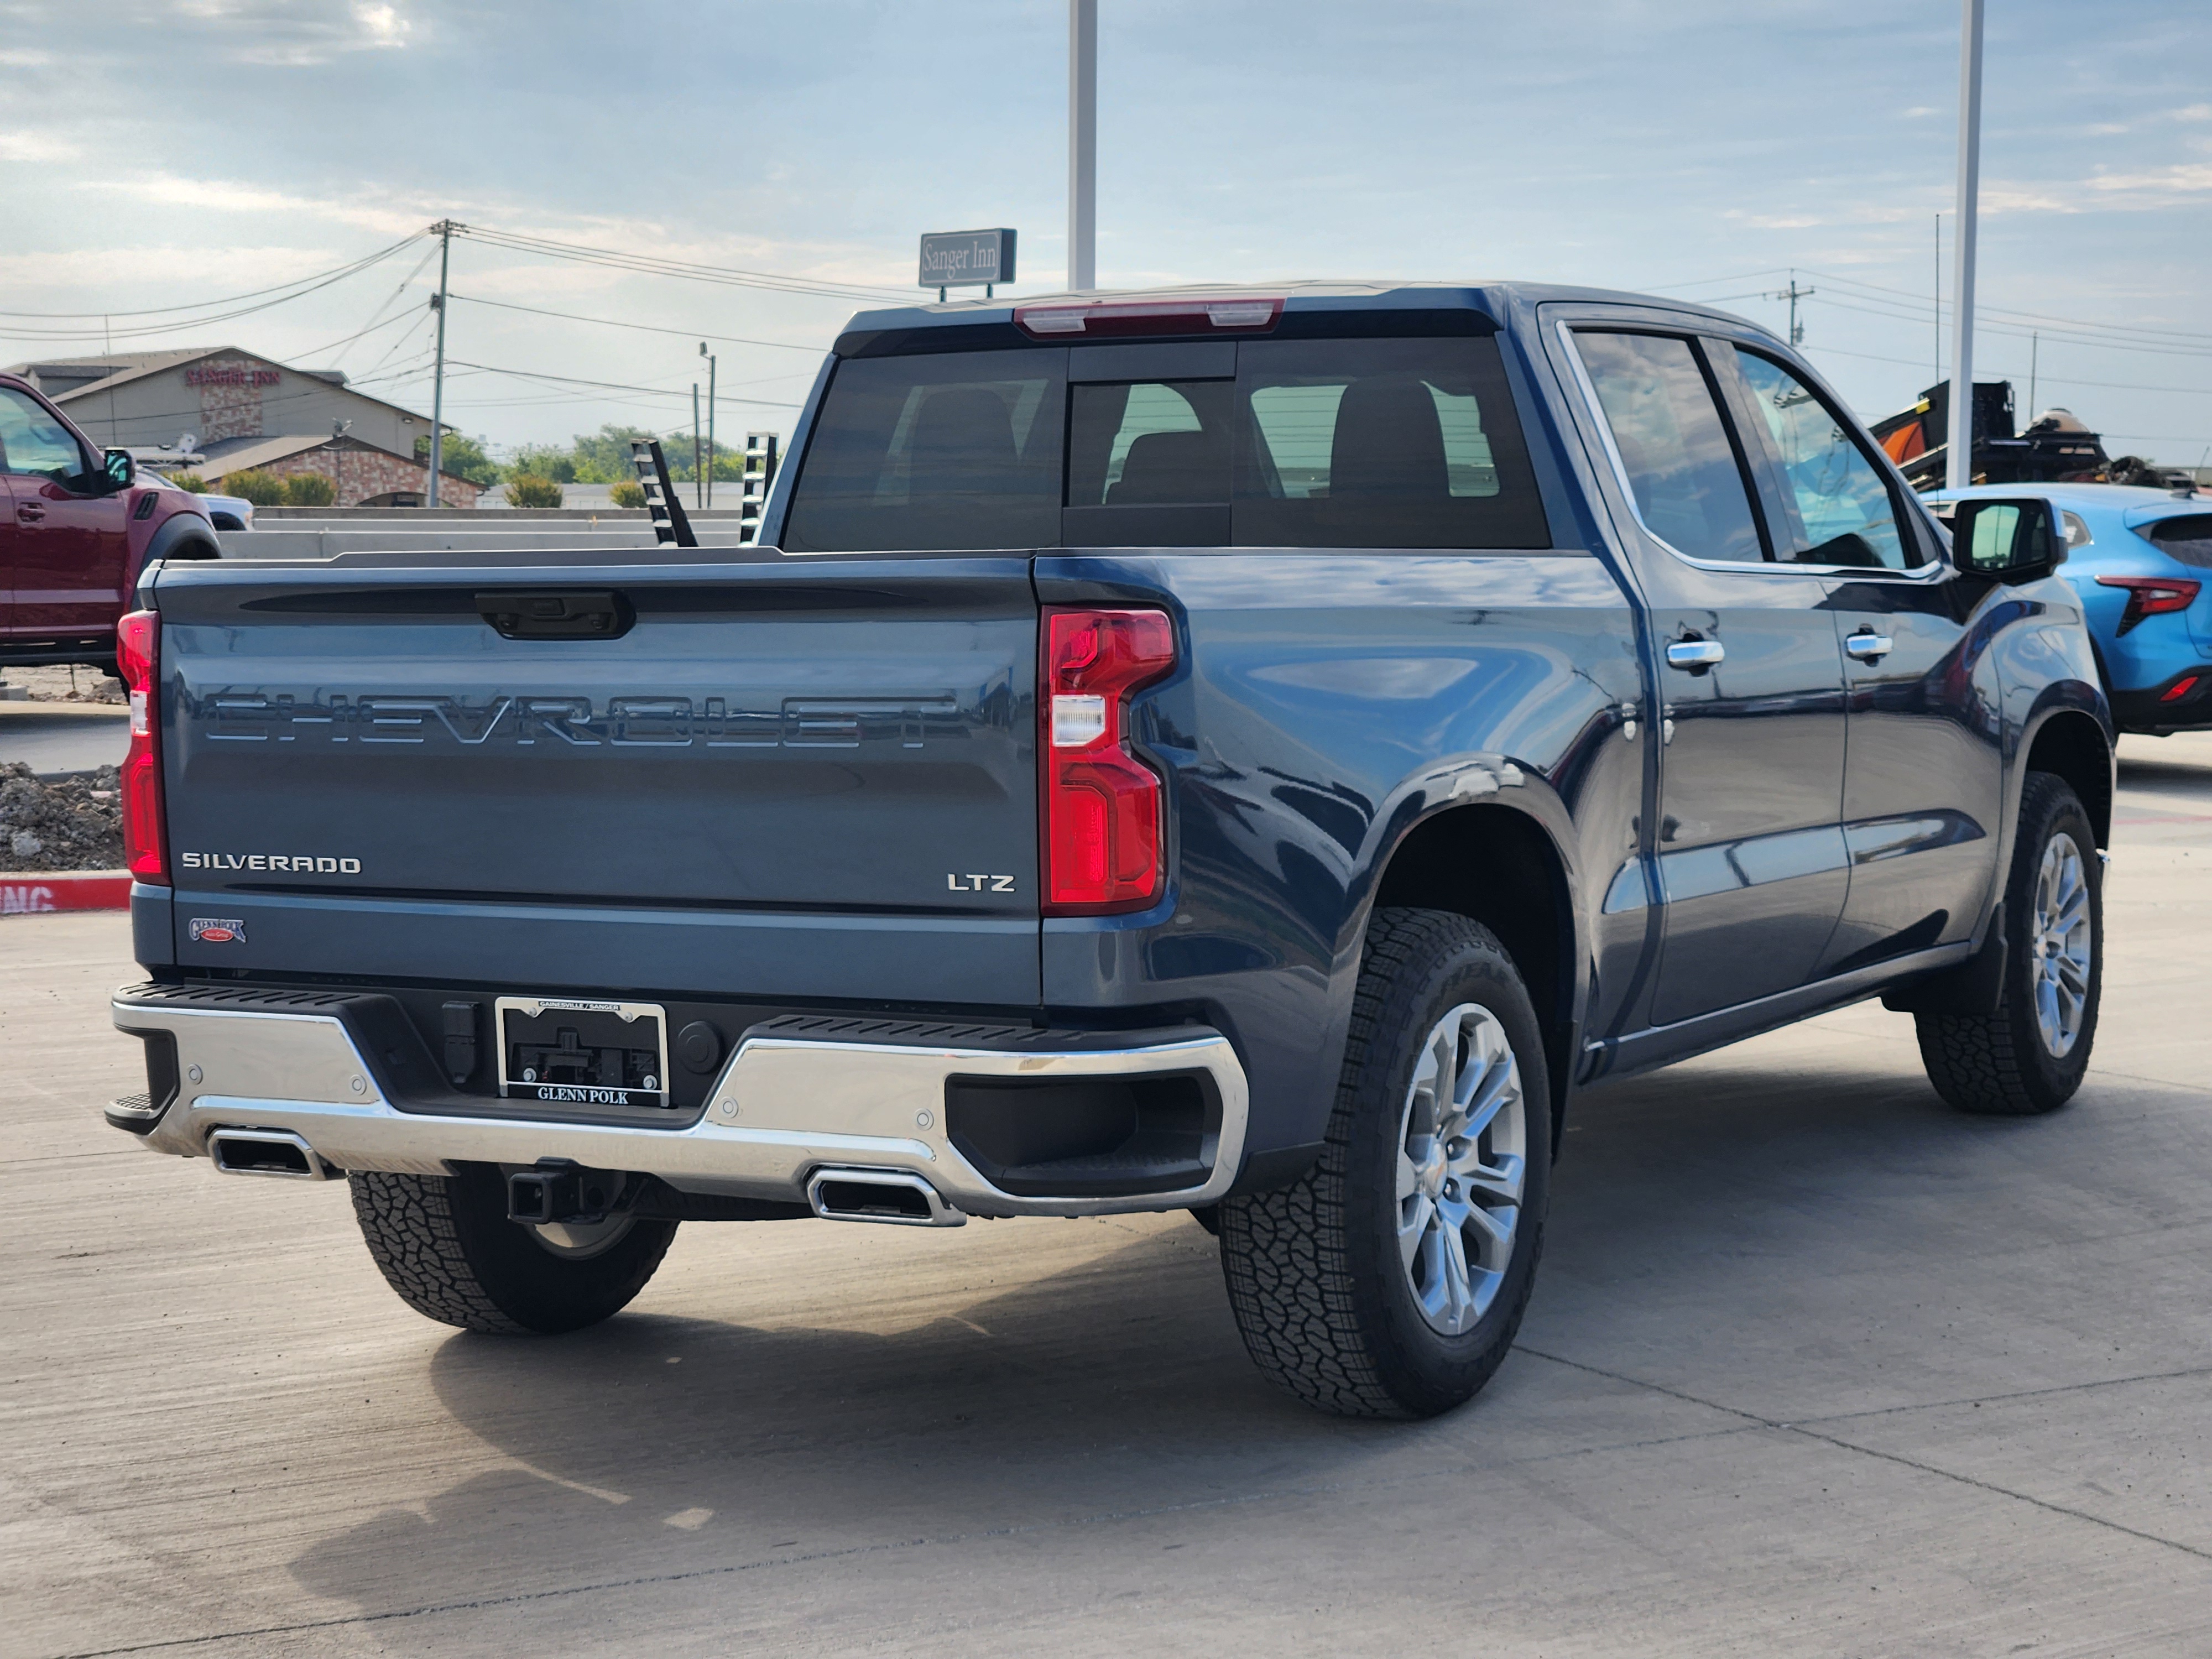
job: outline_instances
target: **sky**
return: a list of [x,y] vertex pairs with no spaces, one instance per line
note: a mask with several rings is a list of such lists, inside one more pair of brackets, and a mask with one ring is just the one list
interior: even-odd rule
[[[823,348],[869,291],[914,296],[920,232],[1005,224],[1020,232],[1020,295],[1060,289],[1066,245],[1066,0],[0,0],[0,363],[137,346],[237,345],[299,366],[342,368],[366,391],[428,411],[435,244],[405,240],[446,217],[471,228],[453,240],[447,419],[502,450],[620,422],[688,432],[702,339],[718,354],[719,430],[787,429]],[[1782,330],[1794,275],[1807,354],[1868,417],[1899,409],[1936,377],[1936,216],[1950,248],[1956,162],[1959,13],[1926,0],[1551,0],[1540,4],[1436,0],[1100,0],[1098,270],[1101,285],[1342,277],[1563,281],[1701,298]],[[1977,370],[2014,379],[2020,407],[2069,406],[2120,452],[2195,465],[2212,444],[2212,13],[2203,0],[1988,0]],[[643,273],[526,252],[491,238],[533,238],[804,280],[822,294]],[[216,301],[344,268],[390,248],[385,258],[301,297],[222,321]]]

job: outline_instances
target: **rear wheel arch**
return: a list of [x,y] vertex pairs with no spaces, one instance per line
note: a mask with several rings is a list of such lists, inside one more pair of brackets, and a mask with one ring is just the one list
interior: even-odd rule
[[1441,910],[1465,915],[1486,926],[1515,960],[1545,1035],[1555,1151],[1573,1066],[1577,1010],[1577,968],[1583,957],[1565,861],[1548,829],[1531,814],[1503,805],[1486,804],[1450,808],[1421,819],[1392,848],[1376,884],[1371,906]]

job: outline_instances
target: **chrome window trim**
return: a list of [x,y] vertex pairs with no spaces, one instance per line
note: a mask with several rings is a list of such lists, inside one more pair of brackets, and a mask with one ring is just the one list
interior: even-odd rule
[[[1845,575],[1856,580],[1883,580],[1923,583],[1938,580],[1945,567],[1941,557],[1911,569],[1805,563],[1764,559],[1756,562],[1702,558],[1686,553],[1656,533],[1643,518],[1623,459],[1574,337],[1577,327],[1587,326],[1596,331],[1666,332],[1657,328],[1611,329],[1601,320],[1590,319],[1580,324],[1565,318],[1554,324],[1585,405],[1595,424],[1616,484],[1632,517],[1647,538],[1687,566],[1707,572]],[[1674,336],[1684,339],[1709,337],[1700,331]]]

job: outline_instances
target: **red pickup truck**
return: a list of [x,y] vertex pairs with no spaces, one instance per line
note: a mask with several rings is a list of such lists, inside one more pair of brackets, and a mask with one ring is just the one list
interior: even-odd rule
[[0,665],[82,664],[114,672],[117,626],[146,563],[156,559],[219,557],[221,544],[198,497],[133,465],[127,451],[99,447],[27,381],[0,374]]

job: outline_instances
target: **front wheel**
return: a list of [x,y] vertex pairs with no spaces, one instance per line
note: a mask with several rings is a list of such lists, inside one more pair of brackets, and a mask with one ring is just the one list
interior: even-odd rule
[[2027,1115],[2052,1112],[2072,1098],[2086,1073],[2098,1019],[2101,986],[2101,866],[2087,814],[2070,786],[2053,774],[2031,772],[2024,784],[2014,857],[2004,900],[2007,957],[1998,1009],[1987,1015],[1916,1014],[1917,1036],[1928,1075],[1940,1095],[1957,1109],[1978,1115]]
[[1546,1061],[1534,1008],[1512,959],[1486,927],[1451,912],[1380,910],[1370,925],[1335,1106],[1319,1162],[1290,1188],[1224,1200],[1218,1208],[1220,1249],[1233,1311],[1251,1358],[1274,1382],[1305,1402],[1347,1417],[1426,1417],[1461,1405],[1485,1384],[1507,1353],[1531,1291],[1547,1205],[1551,1125]]
[[603,1321],[626,1306],[653,1277],[679,1224],[618,1214],[586,1224],[527,1225],[507,1219],[507,1180],[497,1165],[463,1163],[449,1178],[368,1171],[349,1176],[355,1212],[373,1260],[400,1298],[428,1318],[471,1330],[510,1334],[568,1332]]

